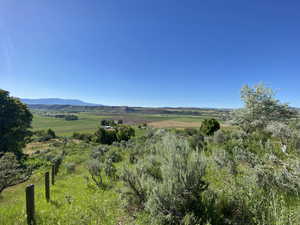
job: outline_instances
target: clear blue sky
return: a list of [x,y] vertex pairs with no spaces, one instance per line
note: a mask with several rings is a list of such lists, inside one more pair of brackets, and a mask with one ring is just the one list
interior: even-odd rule
[[167,0],[0,0],[0,88],[8,90],[13,96],[34,98],[55,97],[79,99],[91,102],[112,105],[147,106],[240,107],[239,89],[245,84],[252,85],[259,82],[263,82],[277,91],[279,99],[294,106],[300,106],[300,2],[296,0],[287,1],[277,0],[187,0],[183,1]]

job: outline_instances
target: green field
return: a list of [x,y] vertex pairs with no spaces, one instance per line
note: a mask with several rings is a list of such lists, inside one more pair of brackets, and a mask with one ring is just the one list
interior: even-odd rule
[[37,114],[34,114],[32,126],[34,130],[38,130],[51,128],[52,129],[59,135],[65,136],[69,136],[74,132],[85,132],[90,133],[95,131],[96,129],[100,124],[100,120],[106,117],[100,116],[87,114],[81,113],[83,114],[76,114],[79,116],[79,120],[69,121],[67,121],[63,119],[51,117],[42,116]]
[[68,121],[64,119],[51,117],[38,114],[34,113],[33,121],[32,126],[33,130],[49,129],[50,128],[54,130],[58,136],[71,136],[74,132],[91,133],[95,132],[99,126],[102,119],[109,118],[122,118],[127,123],[132,124],[136,124],[140,123],[144,121],[146,122],[163,121],[169,120],[189,123],[198,122],[200,123],[204,118],[201,116],[195,116],[173,115],[162,115],[158,114],[150,115],[137,114],[111,115],[103,115],[95,113],[72,113],[78,116],[79,120]]

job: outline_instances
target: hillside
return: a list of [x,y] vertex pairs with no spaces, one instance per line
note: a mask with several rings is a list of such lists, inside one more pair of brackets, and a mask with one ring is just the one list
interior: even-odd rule
[[99,106],[99,104],[88,103],[80,100],[75,99],[71,99],[53,98],[45,98],[35,99],[21,98],[21,101],[26,104],[31,105],[64,105],[83,106]]

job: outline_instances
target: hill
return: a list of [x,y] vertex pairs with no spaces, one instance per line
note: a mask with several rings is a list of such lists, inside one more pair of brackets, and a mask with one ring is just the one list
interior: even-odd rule
[[100,106],[100,104],[98,104],[88,103],[80,100],[74,99],[70,99],[52,98],[47,98],[33,99],[21,98],[21,101],[26,104],[31,105],[65,105],[84,106]]

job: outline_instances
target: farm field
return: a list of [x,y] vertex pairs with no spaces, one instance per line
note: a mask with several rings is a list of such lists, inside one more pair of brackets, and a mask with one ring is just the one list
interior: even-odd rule
[[118,115],[112,114],[101,115],[94,113],[72,113],[77,116],[78,116],[79,120],[68,121],[60,118],[56,118],[42,115],[35,113],[34,114],[32,126],[33,130],[52,129],[60,136],[71,136],[74,132],[87,133],[94,133],[99,126],[102,119],[122,119],[125,124],[135,125],[140,124],[146,122],[150,126],[157,128],[179,128],[200,127],[201,122],[204,118],[201,116],[172,115],[162,115],[156,114],[152,115],[142,114],[122,114]]

